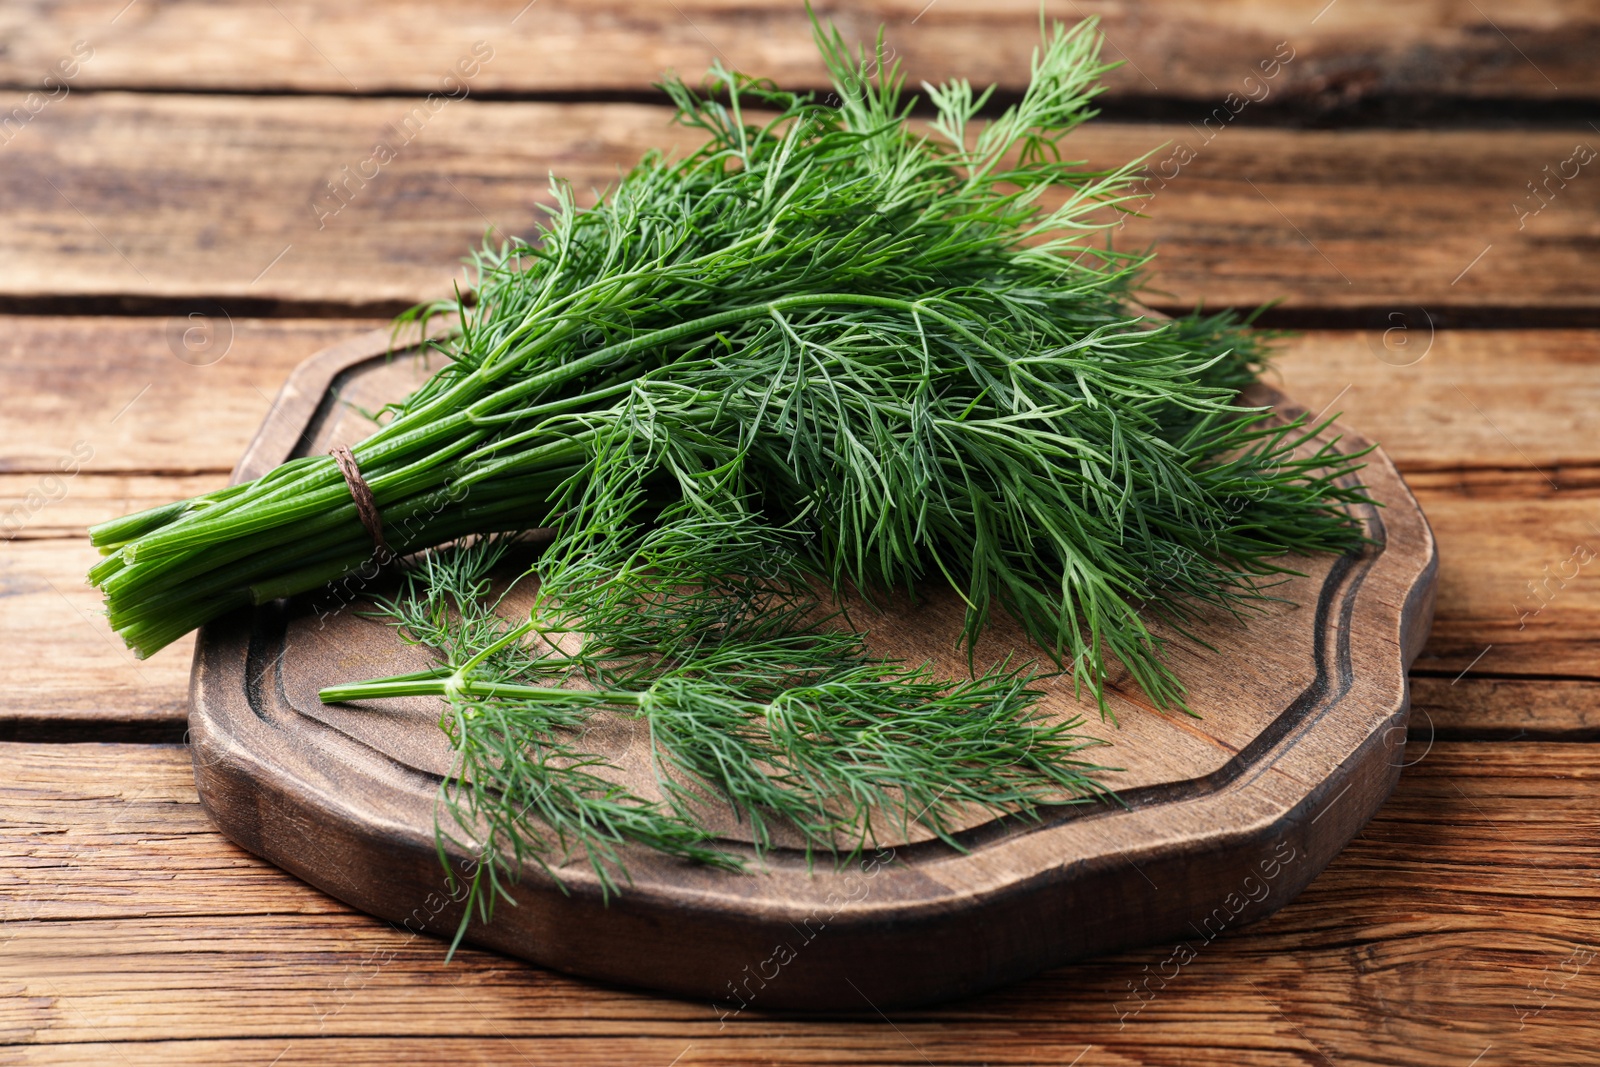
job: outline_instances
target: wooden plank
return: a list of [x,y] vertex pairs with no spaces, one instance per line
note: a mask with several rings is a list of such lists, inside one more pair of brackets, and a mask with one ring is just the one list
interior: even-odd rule
[[101,474],[81,470],[74,475],[69,468],[64,472],[0,474],[0,536],[9,539],[82,539],[88,526],[119,516],[211,491],[227,484],[226,471],[205,474],[121,473]]
[[[33,484],[25,475],[59,473],[79,442],[94,452],[80,467],[85,473],[219,474],[232,469],[292,367],[318,350],[384,324],[375,319],[236,319],[229,323],[213,311],[211,328],[219,348],[231,332],[231,346],[216,362],[200,366],[180,360],[183,333],[197,325],[185,316],[117,317],[0,316],[0,372],[13,387],[0,392],[0,472],[18,476],[0,483],[0,516],[23,500]],[[1600,406],[1600,332],[1581,330],[1430,331],[1415,309],[1390,332],[1315,330],[1292,336],[1281,345],[1268,379],[1314,410],[1324,408],[1382,446],[1414,485],[1471,485],[1476,493],[1494,495],[1501,480],[1522,484],[1531,464],[1566,488],[1593,484],[1596,475],[1584,468],[1600,465],[1600,441],[1590,430],[1591,413]],[[143,493],[132,482],[93,489],[97,501],[120,491]]]
[[1526,483],[1523,496],[1502,495],[1492,505],[1468,488],[1417,491],[1440,545],[1441,579],[1432,636],[1415,666],[1423,671],[1451,676],[1469,670],[1495,674],[1594,677],[1600,644],[1600,500],[1600,492],[1593,488],[1556,491]]
[[194,638],[186,637],[149,661],[138,661],[108,627],[99,593],[85,584],[84,573],[98,557],[85,538],[9,541],[0,552],[0,640],[5,642],[4,686],[0,686],[0,736],[38,734],[40,724],[91,724],[111,731],[160,728],[168,737],[186,721],[189,669]]
[[1461,679],[1415,675],[1411,680],[1412,713],[1410,736],[1413,747],[1404,758],[1413,760],[1435,740],[1465,737],[1516,740],[1547,738],[1577,741],[1600,741],[1600,681],[1470,677]]
[[[1600,725],[1600,686],[1590,682],[1600,650],[1600,588],[1594,565],[1583,564],[1575,578],[1560,586],[1562,565],[1580,542],[1600,549],[1600,537],[1588,524],[1600,520],[1600,487],[1539,493],[1536,473],[1524,472],[1517,481],[1502,473],[1489,494],[1479,485],[1428,487],[1410,479],[1440,542],[1440,589],[1432,636],[1419,659],[1414,700],[1426,715],[1413,721],[1414,735],[1436,728],[1446,736],[1591,736]],[[142,662],[132,660],[104,623],[97,594],[82,583],[83,572],[96,558],[73,523],[109,516],[128,504],[175,497],[225,479],[222,473],[191,479],[81,475],[70,483],[68,497],[43,509],[19,538],[0,547],[0,647],[8,648],[7,686],[0,688],[0,730],[50,719],[109,729],[131,721],[180,729],[186,713],[189,641]],[[1548,605],[1524,621],[1519,614],[1540,604],[1526,587],[1532,580]],[[1573,676],[1569,682],[1517,681],[1518,676]],[[31,482],[30,475],[0,479],[0,485]],[[1450,681],[1470,667],[1472,671],[1456,685]],[[1545,565],[1556,575],[1545,588]]]
[[[431,114],[414,100],[178,96],[107,93],[70,95],[40,114],[7,149],[8,181],[0,185],[0,297],[15,302],[213,297],[227,306],[389,307],[449,294],[461,254],[492,226],[500,233],[529,234],[551,169],[585,191],[610,182],[648,147],[682,148],[693,139],[651,106],[454,102]],[[1567,181],[1537,215],[1519,218],[1517,204],[1540,205],[1526,185],[1569,159],[1593,131],[1304,131],[1097,123],[1074,135],[1075,149],[1097,164],[1119,164],[1168,144],[1150,160],[1159,175],[1184,151],[1194,158],[1151,184],[1145,219],[1131,221],[1117,238],[1127,247],[1160,246],[1151,299],[1166,305],[1256,305],[1282,297],[1286,308],[1351,309],[1369,317],[1420,305],[1441,316],[1552,307],[1589,315],[1600,296],[1596,264],[1600,182]],[[384,167],[374,161],[379,140],[395,155]]]
[[[94,49],[69,84],[76,86],[330,92],[430,92],[479,39],[494,51],[470,84],[481,93],[643,91],[668,67],[697,77],[713,58],[791,86],[816,86],[822,79],[801,5],[787,0],[642,0],[545,0],[528,12],[524,0],[473,0],[445,9],[419,2],[319,6],[249,1],[220,10],[196,0],[138,6],[128,11],[86,0],[68,0],[24,17],[19,10],[0,23],[10,46],[0,66],[0,81],[36,87],[78,39]],[[1460,0],[1439,4],[1346,0],[1332,8],[1256,5],[1240,0],[1196,6],[1175,0],[1045,0],[1046,15],[1071,23],[1098,14],[1112,43],[1107,56],[1130,61],[1110,82],[1117,94],[1221,100],[1286,42],[1293,61],[1270,86],[1275,95],[1327,105],[1398,94],[1551,100],[1592,98],[1600,87],[1590,56],[1598,31],[1593,9],[1572,0],[1543,0],[1485,10]],[[864,4],[817,6],[852,38],[868,38],[884,23],[887,41],[916,82],[954,76],[1019,89],[1037,36],[1039,5],[1029,0],[873,0]]]
[[812,1018],[747,1011],[723,1019],[707,1005],[604,988],[468,949],[445,965],[443,943],[364,918],[233,847],[209,829],[195,801],[187,754],[165,746],[0,746],[0,875],[8,890],[0,900],[0,1030],[11,1062],[210,1063],[225,1055],[255,1062],[304,1063],[448,1054],[453,1062],[624,1062],[927,1063],[1086,1064],[1397,1064],[1460,1067],[1492,1047],[1481,1063],[1565,1064],[1600,1036],[1600,957],[1592,935],[1599,917],[1600,853],[1592,846],[1600,821],[1591,797],[1600,773],[1600,749],[1588,745],[1442,743],[1403,774],[1398,791],[1372,824],[1298,900],[1261,924],[1059,969],[976,1000],[883,1018],[864,1000],[859,1013]]
[[[228,302],[286,300],[399,306],[449,295],[462,256],[493,224],[507,234],[531,231],[552,169],[583,191],[612,181],[650,145],[684,145],[685,131],[667,126],[668,111],[645,106],[453,103],[433,115],[415,101],[147,96],[113,93],[71,96],[38,117],[7,150],[12,175],[0,195],[7,217],[0,252],[28,256],[32,267],[0,267],[0,292],[44,298],[108,293],[174,298],[209,296]],[[359,173],[380,139],[393,146],[397,156],[367,181]],[[389,127],[408,123],[415,132],[411,144]],[[344,201],[327,183],[343,181]]]
[[1524,483],[1523,472],[1537,466],[1564,488],[1592,484],[1595,475],[1582,469],[1600,463],[1600,444],[1591,429],[1594,411],[1600,407],[1600,332],[1581,330],[1430,330],[1426,317],[1414,308],[1396,313],[1389,330],[1307,331],[1284,341],[1267,376],[1313,410],[1323,409],[1382,445],[1415,487],[1471,485],[1479,495],[1493,495],[1497,478]]
[[[157,318],[9,316],[0,319],[0,370],[9,386],[0,393],[0,471],[15,474],[0,491],[0,517],[25,502],[39,480],[28,476],[66,473],[75,467],[85,474],[227,475],[270,408],[290,369],[319,349],[382,324],[373,320],[268,320],[240,317],[231,320],[208,308],[209,320],[191,319],[183,313]],[[97,483],[93,508],[122,492],[142,500],[151,483]],[[54,515],[64,504],[36,510],[37,521],[66,522]],[[78,499],[85,483],[73,478],[67,485],[67,499]]]

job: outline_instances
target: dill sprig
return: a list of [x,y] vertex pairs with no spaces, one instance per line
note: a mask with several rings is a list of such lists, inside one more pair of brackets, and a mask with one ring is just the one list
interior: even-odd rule
[[[325,689],[325,702],[423,695],[441,697],[457,760],[442,788],[441,839],[494,859],[477,866],[467,908],[487,920],[495,898],[511,899],[507,885],[529,858],[560,881],[560,867],[581,854],[608,895],[627,874],[623,846],[632,843],[698,862],[739,870],[745,861],[716,843],[707,825],[710,809],[726,806],[747,829],[757,858],[789,833],[810,858],[855,856],[888,829],[904,837],[919,825],[957,848],[954,826],[974,814],[1033,818],[1043,805],[1078,802],[1104,795],[1095,777],[1103,769],[1078,755],[1096,742],[1077,735],[1081,719],[1044,719],[1029,670],[1005,664],[958,683],[868,655],[861,635],[825,611],[804,570],[773,561],[799,560],[797,530],[773,528],[747,507],[726,507],[725,488],[739,480],[737,469],[700,474],[701,497],[687,496],[656,514],[642,482],[655,466],[620,426],[606,435],[563,512],[561,533],[533,566],[539,588],[526,622],[513,626],[499,614],[509,590],[493,596],[487,574],[504,553],[504,542],[485,539],[424,554],[406,574],[403,593],[379,606],[407,639],[434,649],[441,663],[433,670]],[[581,750],[581,737],[601,709],[645,725],[658,796],[646,799],[599,773],[604,757]]]

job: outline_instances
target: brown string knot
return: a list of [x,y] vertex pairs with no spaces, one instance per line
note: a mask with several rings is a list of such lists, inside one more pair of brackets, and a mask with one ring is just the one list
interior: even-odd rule
[[379,555],[390,554],[385,540],[381,515],[372,491],[360,472],[355,459],[350,449],[341,445],[331,449],[329,453],[333,458],[347,485],[357,510],[360,521],[369,534]]

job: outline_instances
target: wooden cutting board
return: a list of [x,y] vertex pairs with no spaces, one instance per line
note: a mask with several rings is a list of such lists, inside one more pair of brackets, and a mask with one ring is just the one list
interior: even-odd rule
[[[881,847],[839,870],[778,847],[757,873],[741,875],[696,868],[642,851],[627,858],[633,883],[608,902],[581,862],[562,871],[563,889],[532,865],[489,926],[473,925],[469,941],[575,974],[709,1000],[722,1017],[764,1008],[879,1009],[964,996],[1076,958],[1144,944],[1168,946],[1151,983],[1123,998],[1129,1012],[1219,936],[1228,936],[1288,903],[1374,815],[1405,765],[1408,667],[1424,643],[1432,616],[1437,558],[1430,527],[1394,467],[1379,450],[1361,475],[1381,507],[1360,514],[1377,545],[1359,555],[1305,559],[1300,577],[1277,590],[1286,599],[1245,624],[1219,617],[1197,631],[1214,651],[1175,636],[1171,656],[1200,718],[1158,713],[1123,679],[1112,679],[1115,725],[1073,697],[1070,678],[1043,682],[1050,714],[1087,717],[1087,731],[1112,743],[1094,752],[1122,803],[1060,806],[1038,821],[978,820],[961,832],[962,851],[925,837],[885,838]],[[344,901],[412,931],[450,937],[461,915],[435,849],[436,795],[451,758],[432,698],[329,707],[316,699],[321,686],[422,668],[426,657],[359,612],[384,579],[235,614],[202,630],[191,680],[191,737],[199,797],[221,830],[237,843]],[[295,370],[234,475],[253,479],[289,458],[360,441],[373,427],[362,414],[418,386],[428,372],[415,353],[389,354],[390,335],[382,330],[323,351]],[[903,659],[932,662],[954,679],[966,668],[954,645],[961,614],[951,595],[856,616],[876,650]],[[602,722],[584,743],[636,775],[635,790],[652,791],[637,723],[620,718]],[[1019,632],[1002,621],[979,645],[980,660],[1028,647]],[[1264,387],[1257,399],[1292,417],[1302,409]],[[1367,443],[1343,430],[1339,447],[1356,451]],[[728,847],[748,847],[730,821]]]

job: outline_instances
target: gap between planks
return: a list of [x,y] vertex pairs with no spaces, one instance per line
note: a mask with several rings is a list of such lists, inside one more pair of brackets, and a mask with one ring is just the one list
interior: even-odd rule
[[[195,289],[175,295],[156,295],[134,292],[0,293],[0,315],[32,317],[183,317],[199,309],[223,307],[234,317],[284,321],[367,318],[385,322],[414,307],[415,300],[324,300],[288,297],[255,297],[228,290]],[[1600,329],[1600,306],[1499,304],[1475,301],[1427,309],[1433,328],[1442,330],[1525,331]],[[1386,331],[1395,325],[1395,313],[1417,317],[1418,308],[1397,308],[1394,304],[1273,306],[1206,303],[1208,312],[1228,311],[1249,318],[1261,329],[1322,332]],[[1167,303],[1155,295],[1145,305],[1169,318],[1189,314],[1196,305]]]

